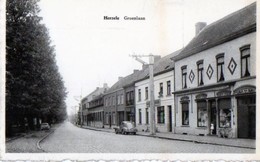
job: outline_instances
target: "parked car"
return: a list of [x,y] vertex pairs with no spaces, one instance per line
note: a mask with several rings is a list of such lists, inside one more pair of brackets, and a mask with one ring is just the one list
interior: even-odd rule
[[40,129],[43,130],[49,130],[50,129],[50,125],[47,123],[41,123],[41,125]]
[[115,131],[116,134],[120,133],[125,134],[133,134],[135,135],[137,131],[137,130],[132,122],[128,121],[122,121],[119,127],[114,127]]

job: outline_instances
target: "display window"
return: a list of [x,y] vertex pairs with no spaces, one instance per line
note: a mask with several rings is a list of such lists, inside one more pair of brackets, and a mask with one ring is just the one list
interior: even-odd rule
[[206,127],[207,125],[208,119],[207,106],[206,101],[198,101],[197,104],[197,108],[198,122],[197,120],[198,127]]
[[219,104],[218,108],[219,106],[219,127],[222,128],[230,128],[231,126],[231,99],[220,99],[218,103]]

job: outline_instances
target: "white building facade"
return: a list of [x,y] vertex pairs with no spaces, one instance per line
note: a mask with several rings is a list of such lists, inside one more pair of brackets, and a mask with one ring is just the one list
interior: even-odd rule
[[[180,54],[174,58],[175,62],[175,77],[176,88],[174,93],[175,97],[176,121],[176,125],[175,132],[182,134],[207,135],[218,135],[219,137],[242,138],[255,138],[256,124],[256,34],[255,3],[238,11],[204,28],[184,49]],[[241,22],[240,15],[244,16],[245,20]]]
[[[156,128],[158,132],[172,132],[174,124],[174,96],[172,93],[174,90],[174,77],[173,68],[174,64],[171,58],[179,53],[179,50],[173,53],[164,57],[157,61],[154,65],[154,88],[155,110],[155,120]],[[150,130],[150,96],[149,77],[148,70],[144,71],[147,73],[146,77],[142,78],[138,81],[135,82],[135,104],[136,124],[138,131],[145,131]]]

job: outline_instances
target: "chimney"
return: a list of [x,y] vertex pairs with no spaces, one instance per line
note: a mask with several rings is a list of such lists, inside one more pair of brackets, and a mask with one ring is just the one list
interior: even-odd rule
[[134,73],[138,72],[140,70],[134,69],[133,72]]
[[123,77],[118,77],[118,81],[119,80],[123,79]]
[[108,84],[106,83],[104,83],[103,86],[103,88],[108,88]]
[[154,56],[154,62],[156,62],[160,60],[161,58],[161,56]]
[[195,35],[198,35],[199,33],[207,24],[206,22],[197,22],[195,25]]

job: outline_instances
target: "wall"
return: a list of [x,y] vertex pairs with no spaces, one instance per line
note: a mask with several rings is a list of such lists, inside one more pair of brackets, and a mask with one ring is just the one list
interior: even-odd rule
[[[157,106],[155,109],[155,116],[156,126],[160,132],[167,132],[169,129],[169,115],[172,115],[172,122],[174,122],[174,99],[172,94],[168,96],[166,95],[167,89],[167,81],[171,81],[171,92],[175,91],[174,90],[173,71],[168,71],[170,72],[163,73],[154,77],[154,94],[155,100],[159,99],[160,83],[163,83],[163,96],[160,98],[161,102],[161,106],[164,106],[165,121],[164,124],[158,124],[157,119]],[[146,102],[150,100],[149,87],[149,79],[146,79],[139,82],[135,83],[135,99],[136,111],[135,109],[136,115],[136,124],[139,131],[142,131],[146,129],[149,124],[147,125],[146,122],[146,109],[147,107]],[[142,120],[141,124],[139,124],[139,109],[141,109]],[[148,87],[148,98],[146,101],[145,96],[145,87]],[[141,89],[141,101],[138,100],[138,89]],[[169,114],[168,107],[167,107],[169,104],[172,108],[172,114]],[[150,124],[150,112],[148,108],[149,116],[149,122]]]
[[[176,78],[176,91],[181,90],[182,88],[182,77],[181,68],[183,65],[187,65],[187,88],[194,88],[198,87],[198,83],[197,66],[196,62],[202,59],[204,60],[203,66],[204,64],[203,77],[204,85],[208,85],[212,84],[217,83],[217,69],[216,60],[215,56],[221,53],[225,53],[224,56],[224,73],[225,81],[228,81],[241,78],[241,54],[239,48],[245,45],[250,44],[250,49],[251,55],[250,53],[251,76],[254,76],[256,73],[255,65],[256,61],[256,33],[251,33],[236,39],[214,47],[204,51],[200,52],[199,53],[175,62]],[[229,63],[232,57],[237,65],[236,69],[232,75],[228,68]],[[211,78],[208,77],[206,73],[210,64],[213,69],[213,73]],[[193,82],[189,81],[189,76],[192,69],[195,75]]]

